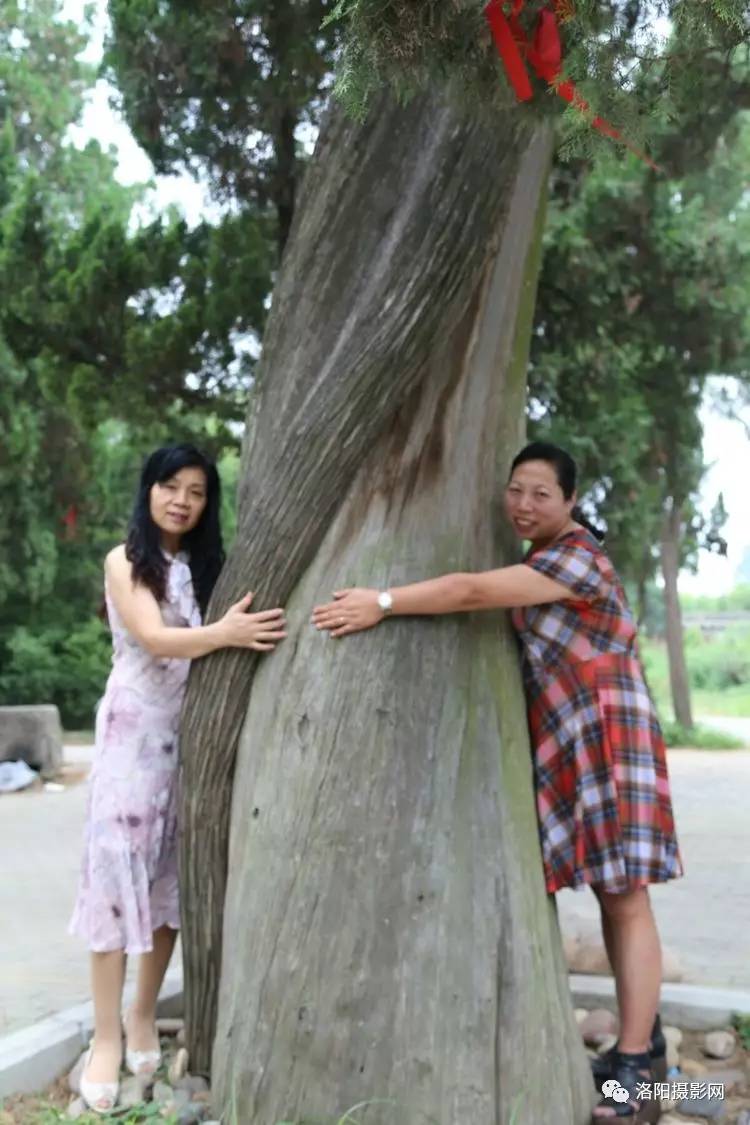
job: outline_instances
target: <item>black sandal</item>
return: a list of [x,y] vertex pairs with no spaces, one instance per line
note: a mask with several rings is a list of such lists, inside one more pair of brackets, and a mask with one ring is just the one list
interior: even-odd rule
[[[667,1068],[666,1059],[666,1040],[663,1033],[660,1017],[657,1012],[652,1029],[648,1053],[655,1081],[661,1083],[666,1081]],[[596,1087],[600,1091],[604,1082],[614,1076],[615,1056],[617,1052],[617,1044],[590,1062]]]
[[645,1052],[640,1054],[627,1054],[613,1048],[613,1074],[604,1084],[603,1096],[597,1106],[615,1110],[609,1117],[592,1114],[591,1125],[605,1125],[609,1121],[624,1121],[631,1125],[653,1125],[660,1120],[661,1112],[660,1099],[656,1096],[654,1072],[651,1067],[649,1054]]

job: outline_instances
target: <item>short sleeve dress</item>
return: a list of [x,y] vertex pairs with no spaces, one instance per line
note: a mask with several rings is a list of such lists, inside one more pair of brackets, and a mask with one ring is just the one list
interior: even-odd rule
[[[147,652],[126,629],[105,587],[106,602],[113,641],[113,664],[106,688],[97,710],[94,759],[91,772],[82,867],[70,932],[83,937],[93,952],[123,950],[131,955],[150,952],[153,932],[165,925],[178,930],[180,923],[177,863],[177,799],[178,725],[190,664],[189,660],[157,657]],[[186,554],[170,558],[165,600],[161,606],[162,620],[169,626],[192,627],[202,623]]]
[[521,642],[534,762],[535,786],[547,891],[589,884],[609,893],[621,893],[645,884],[666,881],[683,874],[670,798],[664,741],[637,654],[635,624],[613,566],[592,535],[577,528],[544,548],[530,551],[524,563],[569,588],[570,596],[557,602],[515,609],[511,619]]

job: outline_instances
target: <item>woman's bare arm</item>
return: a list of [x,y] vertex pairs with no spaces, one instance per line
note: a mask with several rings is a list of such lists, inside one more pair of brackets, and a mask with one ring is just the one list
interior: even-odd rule
[[[519,564],[485,572],[469,573],[454,573],[408,585],[390,588],[393,615],[432,615],[488,609],[509,608],[553,602],[570,596],[570,589],[524,564]],[[383,619],[384,614],[377,601],[378,590],[353,588],[334,592],[334,601],[314,608],[312,621],[320,629],[328,630],[332,636],[340,636],[371,627]]]
[[105,562],[105,569],[110,595],[126,628],[148,652],[156,657],[194,659],[225,647],[246,647],[261,651],[270,651],[285,636],[283,610],[278,608],[253,614],[246,613],[252,599],[250,594],[237,603],[217,622],[191,628],[166,626],[163,622],[158,602],[151,591],[141,584],[133,582],[131,562],[126,558],[124,546],[119,546],[109,553]]
[[487,609],[508,608],[551,602],[569,596],[570,592],[566,587],[525,565],[520,564],[483,572],[449,574],[438,578],[391,589],[392,613],[402,615],[431,615]]

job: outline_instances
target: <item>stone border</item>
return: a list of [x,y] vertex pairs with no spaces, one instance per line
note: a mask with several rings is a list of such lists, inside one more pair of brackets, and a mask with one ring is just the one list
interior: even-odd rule
[[[43,1090],[72,1067],[88,1044],[93,1030],[93,1006],[90,1001],[63,1010],[48,1018],[0,1038],[0,1099],[19,1094],[32,1094]],[[157,1008],[159,1017],[182,1016],[183,1003],[182,970],[174,969],[167,973]],[[134,987],[131,983],[125,990],[126,1003],[132,998]]]
[[[663,983],[661,989],[660,1012],[664,1023],[674,1024],[687,1030],[709,1030],[729,1025],[734,1013],[750,1015],[750,990],[702,986],[684,983]],[[615,1009],[614,981],[611,977],[571,974],[569,980],[575,1005],[579,1007]]]
[[[93,1006],[88,1002],[64,1010],[29,1027],[0,1038],[0,1098],[41,1091],[70,1069],[88,1044],[93,1028]],[[665,1021],[690,1030],[706,1030],[728,1025],[733,1013],[750,1014],[750,990],[715,988],[677,983],[662,985],[660,1010]],[[575,1006],[615,1008],[614,981],[610,977],[574,975],[568,977]],[[167,973],[158,1006],[159,1017],[182,1016],[183,1002],[182,973],[178,968]],[[133,985],[126,988],[125,997],[129,999],[133,991]]]

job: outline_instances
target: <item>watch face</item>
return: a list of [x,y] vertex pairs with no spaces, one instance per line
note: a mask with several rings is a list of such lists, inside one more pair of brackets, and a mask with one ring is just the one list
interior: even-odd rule
[[392,599],[390,594],[386,592],[381,592],[378,596],[378,604],[381,609],[386,610],[390,610],[392,603]]

